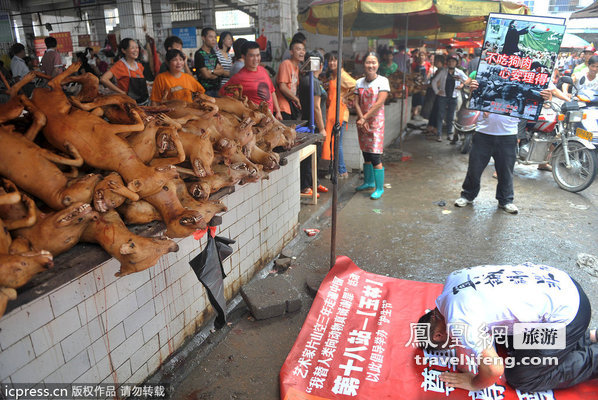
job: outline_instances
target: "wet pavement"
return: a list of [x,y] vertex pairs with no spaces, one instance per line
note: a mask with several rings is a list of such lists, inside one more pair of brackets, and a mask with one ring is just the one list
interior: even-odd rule
[[[391,146],[385,153],[386,182],[391,185],[380,200],[372,201],[367,193],[354,193],[351,189],[361,179],[355,174],[348,180],[340,181],[344,187],[338,215],[337,255],[347,255],[363,270],[399,278],[441,283],[451,271],[471,265],[514,263],[529,261],[556,266],[569,272],[583,287],[594,306],[592,326],[598,321],[598,279],[577,267],[576,262],[579,253],[598,254],[598,183],[576,195],[559,189],[550,172],[538,171],[535,166],[515,165],[515,203],[520,210],[518,215],[510,215],[498,209],[494,196],[496,185],[490,165],[483,174],[481,192],[473,205],[460,209],[453,206],[453,201],[458,197],[467,166],[467,157],[445,141],[438,143],[418,134],[407,137],[402,148],[413,156],[411,160],[402,162],[400,149]],[[312,301],[306,290],[302,287],[302,309],[295,313],[267,320],[254,321],[241,300],[230,315],[231,324],[220,332],[211,335],[182,359],[170,373],[159,378],[168,378],[175,388],[172,399],[222,400],[227,399],[272,400],[279,398],[278,373],[301,327]],[[300,218],[305,227],[322,229],[316,237],[308,238],[302,231],[288,251],[298,257],[288,272],[299,286],[303,286],[306,274],[315,271],[324,273],[328,270],[330,249],[330,209],[325,206],[330,197],[329,193],[321,196],[319,206],[303,206]]]

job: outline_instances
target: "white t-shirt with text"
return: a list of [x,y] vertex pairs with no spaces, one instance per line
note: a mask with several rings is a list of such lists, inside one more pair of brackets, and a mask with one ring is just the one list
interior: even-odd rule
[[543,322],[569,324],[575,317],[579,307],[579,293],[574,283],[567,273],[549,266],[525,263],[517,266],[507,265],[490,265],[478,266],[455,271],[448,276],[442,293],[436,300],[436,305],[448,324],[467,328],[459,330],[450,329],[460,344],[470,349],[478,356],[485,348],[480,330],[488,332],[493,326],[507,327],[509,334],[513,333],[513,324],[518,322],[531,323]]

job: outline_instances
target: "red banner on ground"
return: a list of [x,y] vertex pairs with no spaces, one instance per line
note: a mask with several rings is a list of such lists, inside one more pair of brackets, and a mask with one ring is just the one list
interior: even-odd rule
[[[411,400],[422,399],[553,400],[569,400],[598,398],[598,384],[596,380],[579,385],[571,389],[533,393],[521,393],[507,386],[503,377],[494,385],[481,391],[473,392],[448,387],[438,379],[440,373],[450,368],[416,361],[417,357],[422,360],[424,356],[423,350],[411,346],[412,332],[411,323],[416,323],[427,308],[433,308],[435,300],[442,290],[442,285],[397,279],[366,272],[358,268],[348,257],[339,257],[335,266],[324,279],[301,331],[280,372],[281,400],[376,399]],[[424,354],[431,359],[436,354]]]

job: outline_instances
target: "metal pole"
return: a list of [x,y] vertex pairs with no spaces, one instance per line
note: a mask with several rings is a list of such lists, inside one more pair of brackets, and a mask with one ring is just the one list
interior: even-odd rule
[[332,197],[332,214],[331,237],[330,262],[330,269],[334,268],[336,256],[336,240],[337,218],[338,186],[338,143],[340,131],[340,116],[341,88],[342,54],[343,36],[343,0],[339,0],[338,36],[338,59],[337,68],[336,91],[336,102],[335,123],[332,131],[333,139],[333,166],[331,176],[333,188]]
[[[407,69],[403,75],[402,89],[403,91],[403,98],[401,102],[401,114],[400,121],[399,144],[399,148],[401,148],[402,144],[401,138],[403,133],[404,125],[404,113],[405,105],[408,100],[407,97],[408,93],[406,89],[406,75],[410,70],[410,66],[408,62]],[[409,18],[409,14],[406,15],[405,40],[405,55],[407,60],[408,60],[407,56],[408,34]]]
[[310,93],[311,104],[310,113],[310,119],[309,123],[311,133],[315,133],[315,127],[314,106],[315,108],[314,99],[313,76],[313,71],[309,71]]

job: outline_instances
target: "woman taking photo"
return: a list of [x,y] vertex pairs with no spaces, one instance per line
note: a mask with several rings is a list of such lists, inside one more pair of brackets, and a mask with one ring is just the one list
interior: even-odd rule
[[[130,38],[124,38],[119,45],[119,52],[120,58],[100,79],[103,85],[115,92],[127,95],[134,99],[138,105],[146,105],[149,101],[149,95],[145,78],[143,72],[143,66],[136,60],[139,56],[139,47],[136,41]],[[112,78],[116,79],[116,86],[111,82]]]
[[231,32],[227,31],[223,31],[220,35],[218,43],[218,48],[214,50],[216,50],[216,54],[220,63],[225,71],[222,76],[221,83],[221,87],[225,85],[228,81],[230,77],[230,73],[232,66],[233,62],[229,54],[234,41]]
[[[328,70],[327,74],[329,78],[328,95],[326,119],[326,138],[323,146],[322,159],[328,160],[332,160],[331,153],[333,141],[331,137],[336,115],[336,106],[338,55],[336,51],[325,54],[325,59],[328,66]],[[339,117],[341,124],[341,129],[339,134],[338,167],[338,174],[339,179],[348,178],[348,173],[344,162],[343,149],[343,135],[347,128],[350,113],[347,107],[348,98],[353,95],[356,81],[341,67],[341,99],[340,104]]]
[[358,79],[356,83],[355,92],[357,99],[355,106],[358,118],[357,123],[358,137],[364,160],[364,183],[355,189],[358,191],[376,188],[369,198],[374,200],[380,198],[384,191],[384,170],[381,159],[384,143],[384,104],[390,91],[388,78],[378,75],[379,61],[376,53],[369,53],[364,60],[365,77]]
[[151,97],[152,105],[156,105],[163,101],[173,99],[180,99],[188,102],[192,102],[192,93],[196,92],[203,93],[206,91],[194,77],[184,72],[185,60],[184,53],[176,49],[169,49],[166,54],[167,71],[159,74],[156,78],[153,85]]

